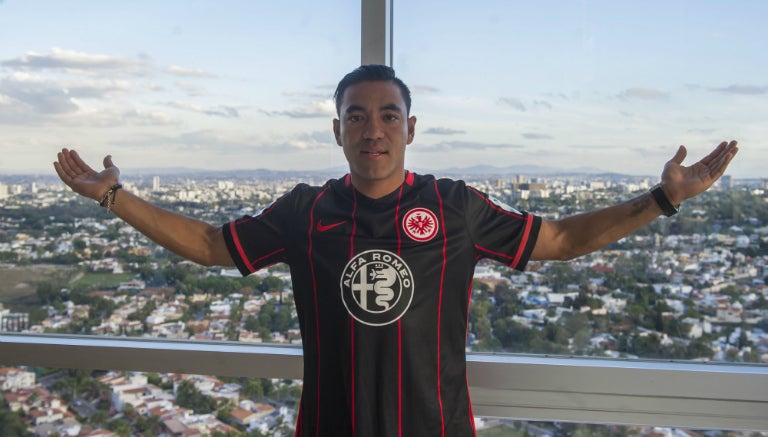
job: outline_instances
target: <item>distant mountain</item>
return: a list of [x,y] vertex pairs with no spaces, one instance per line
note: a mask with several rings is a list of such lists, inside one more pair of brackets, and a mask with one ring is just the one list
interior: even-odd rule
[[[126,169],[124,173],[125,177],[131,179],[146,179],[154,176],[183,177],[226,178],[234,179],[247,178],[271,179],[309,177],[318,178],[335,178],[347,173],[349,167],[343,166],[316,170],[278,170],[261,168],[242,170],[214,170],[198,168],[180,167],[142,168]],[[432,174],[442,177],[464,178],[478,176],[496,176],[500,177],[517,175],[534,176],[566,176],[579,175],[622,176],[615,173],[592,167],[581,167],[566,169],[535,165],[519,165],[503,167],[499,167],[488,165],[478,165],[465,167],[454,167],[442,169],[432,169],[408,167],[409,169],[422,174]],[[57,180],[59,178],[52,172],[47,174],[26,174],[2,175],[4,180],[14,180],[18,182],[25,180]]]
[[[571,169],[566,169],[534,165],[520,165],[504,167],[499,167],[488,165],[478,165],[466,167],[454,167],[443,169],[430,169],[412,168],[415,172],[426,173],[444,176],[463,176],[496,175],[500,176],[517,175],[536,175],[540,176],[555,175],[575,175],[586,174],[593,175],[602,174],[606,175],[615,174],[604,170],[592,167],[579,167]],[[182,167],[166,168],[136,169],[132,171],[132,176],[143,177],[158,175],[196,175],[238,177],[261,177],[265,178],[292,177],[303,175],[337,177],[348,172],[348,168],[344,166],[315,170],[284,170],[262,169],[238,170],[213,170],[186,168]]]
[[535,165],[519,165],[504,167],[499,167],[488,165],[477,165],[479,166],[461,167],[456,167],[440,170],[430,171],[432,172],[447,176],[472,175],[497,175],[501,176],[512,175],[535,175],[540,176],[563,175],[571,175],[588,174],[592,175],[599,174],[615,174],[604,170],[592,167],[581,167],[570,169],[566,169]]

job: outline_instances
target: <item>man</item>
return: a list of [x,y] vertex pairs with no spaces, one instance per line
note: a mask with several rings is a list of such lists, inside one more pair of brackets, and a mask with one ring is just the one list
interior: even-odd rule
[[411,173],[404,169],[405,148],[413,141],[416,118],[410,115],[410,91],[387,66],[363,66],[344,76],[335,93],[338,118],[333,121],[333,132],[349,164],[349,174],[318,187],[299,184],[256,217],[246,217],[218,227],[160,209],[121,189],[118,182],[119,171],[107,155],[102,172],[93,171],[74,151],[63,149],[54,165],[61,179],[76,192],[95,200],[158,243],[179,255],[205,265],[236,266],[245,275],[280,261],[290,265],[304,348],[304,387],[296,432],[298,436],[467,436],[475,435],[466,377],[464,348],[473,271],[477,260],[488,257],[521,271],[529,260],[568,259],[597,250],[665,214],[674,214],[679,203],[706,190],[720,177],[738,150],[735,141],[721,143],[706,157],[688,168],[681,165],[687,151],[681,146],[662,171],[660,185],[648,193],[608,208],[551,222],[500,204],[464,183]]

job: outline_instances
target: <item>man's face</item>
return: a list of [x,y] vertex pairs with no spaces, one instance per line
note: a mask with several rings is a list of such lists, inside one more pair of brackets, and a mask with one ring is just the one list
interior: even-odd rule
[[364,194],[375,198],[383,196],[395,190],[403,182],[405,147],[413,141],[416,118],[407,116],[405,102],[398,86],[390,81],[366,81],[348,87],[344,92],[340,108],[340,118],[334,120],[333,126],[337,144],[343,147],[344,153],[349,165],[353,185]]

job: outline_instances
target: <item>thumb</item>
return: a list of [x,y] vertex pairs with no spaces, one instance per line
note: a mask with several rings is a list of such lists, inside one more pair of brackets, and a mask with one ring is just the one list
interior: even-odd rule
[[109,168],[110,167],[114,167],[114,166],[111,155],[107,155],[103,160],[103,165],[105,169]]
[[687,155],[687,150],[685,146],[681,145],[674,156],[671,161],[681,165]]

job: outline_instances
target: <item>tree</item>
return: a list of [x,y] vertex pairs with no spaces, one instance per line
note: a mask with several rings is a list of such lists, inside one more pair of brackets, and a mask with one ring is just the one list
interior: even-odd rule
[[273,320],[273,330],[279,332],[285,332],[293,327],[292,306],[283,304],[284,305],[280,305],[277,311]]
[[141,416],[136,419],[134,423],[135,428],[138,432],[146,435],[151,436],[159,435],[162,428],[161,418],[152,414],[151,416]]
[[494,322],[494,334],[505,350],[512,352],[531,352],[531,345],[534,339],[541,335],[537,330],[531,329],[521,324],[516,322],[510,318],[499,319]]
[[501,317],[509,317],[520,314],[520,306],[517,292],[510,287],[506,282],[499,282],[494,289],[494,296],[496,300],[496,304],[498,309],[496,316]]
[[62,300],[61,295],[59,288],[55,286],[51,282],[45,281],[37,283],[36,292],[37,297],[40,302],[44,305],[50,305],[55,302],[59,302]]
[[109,419],[109,415],[107,411],[102,410],[98,410],[93,413],[89,419],[90,423],[99,427],[105,424]]
[[687,348],[687,359],[706,358],[710,358],[714,356],[714,352],[704,341],[698,338],[690,342]]
[[635,355],[648,358],[656,358],[660,357],[661,351],[661,341],[657,334],[649,334],[651,335],[637,336],[634,337],[632,343],[632,350]]
[[263,292],[275,291],[279,291],[283,290],[284,286],[284,282],[280,278],[270,275],[263,279],[257,287],[257,289]]
[[215,411],[217,406],[216,401],[214,398],[202,394],[194,385],[191,381],[185,379],[179,386],[177,390],[177,401],[180,407],[181,406],[195,411],[196,414],[207,414]]
[[17,413],[10,411],[7,404],[4,399],[5,398],[0,397],[0,428],[4,437],[31,437],[34,435],[26,430],[28,429]]
[[258,331],[260,327],[259,322],[257,317],[251,314],[245,319],[243,327],[247,330],[250,331],[254,332]]
[[242,383],[243,388],[243,392],[248,398],[253,399],[260,399],[264,397],[264,391],[261,378],[246,378]]
[[116,433],[121,437],[130,437],[132,431],[130,423],[123,419],[114,419],[107,424],[107,429]]

